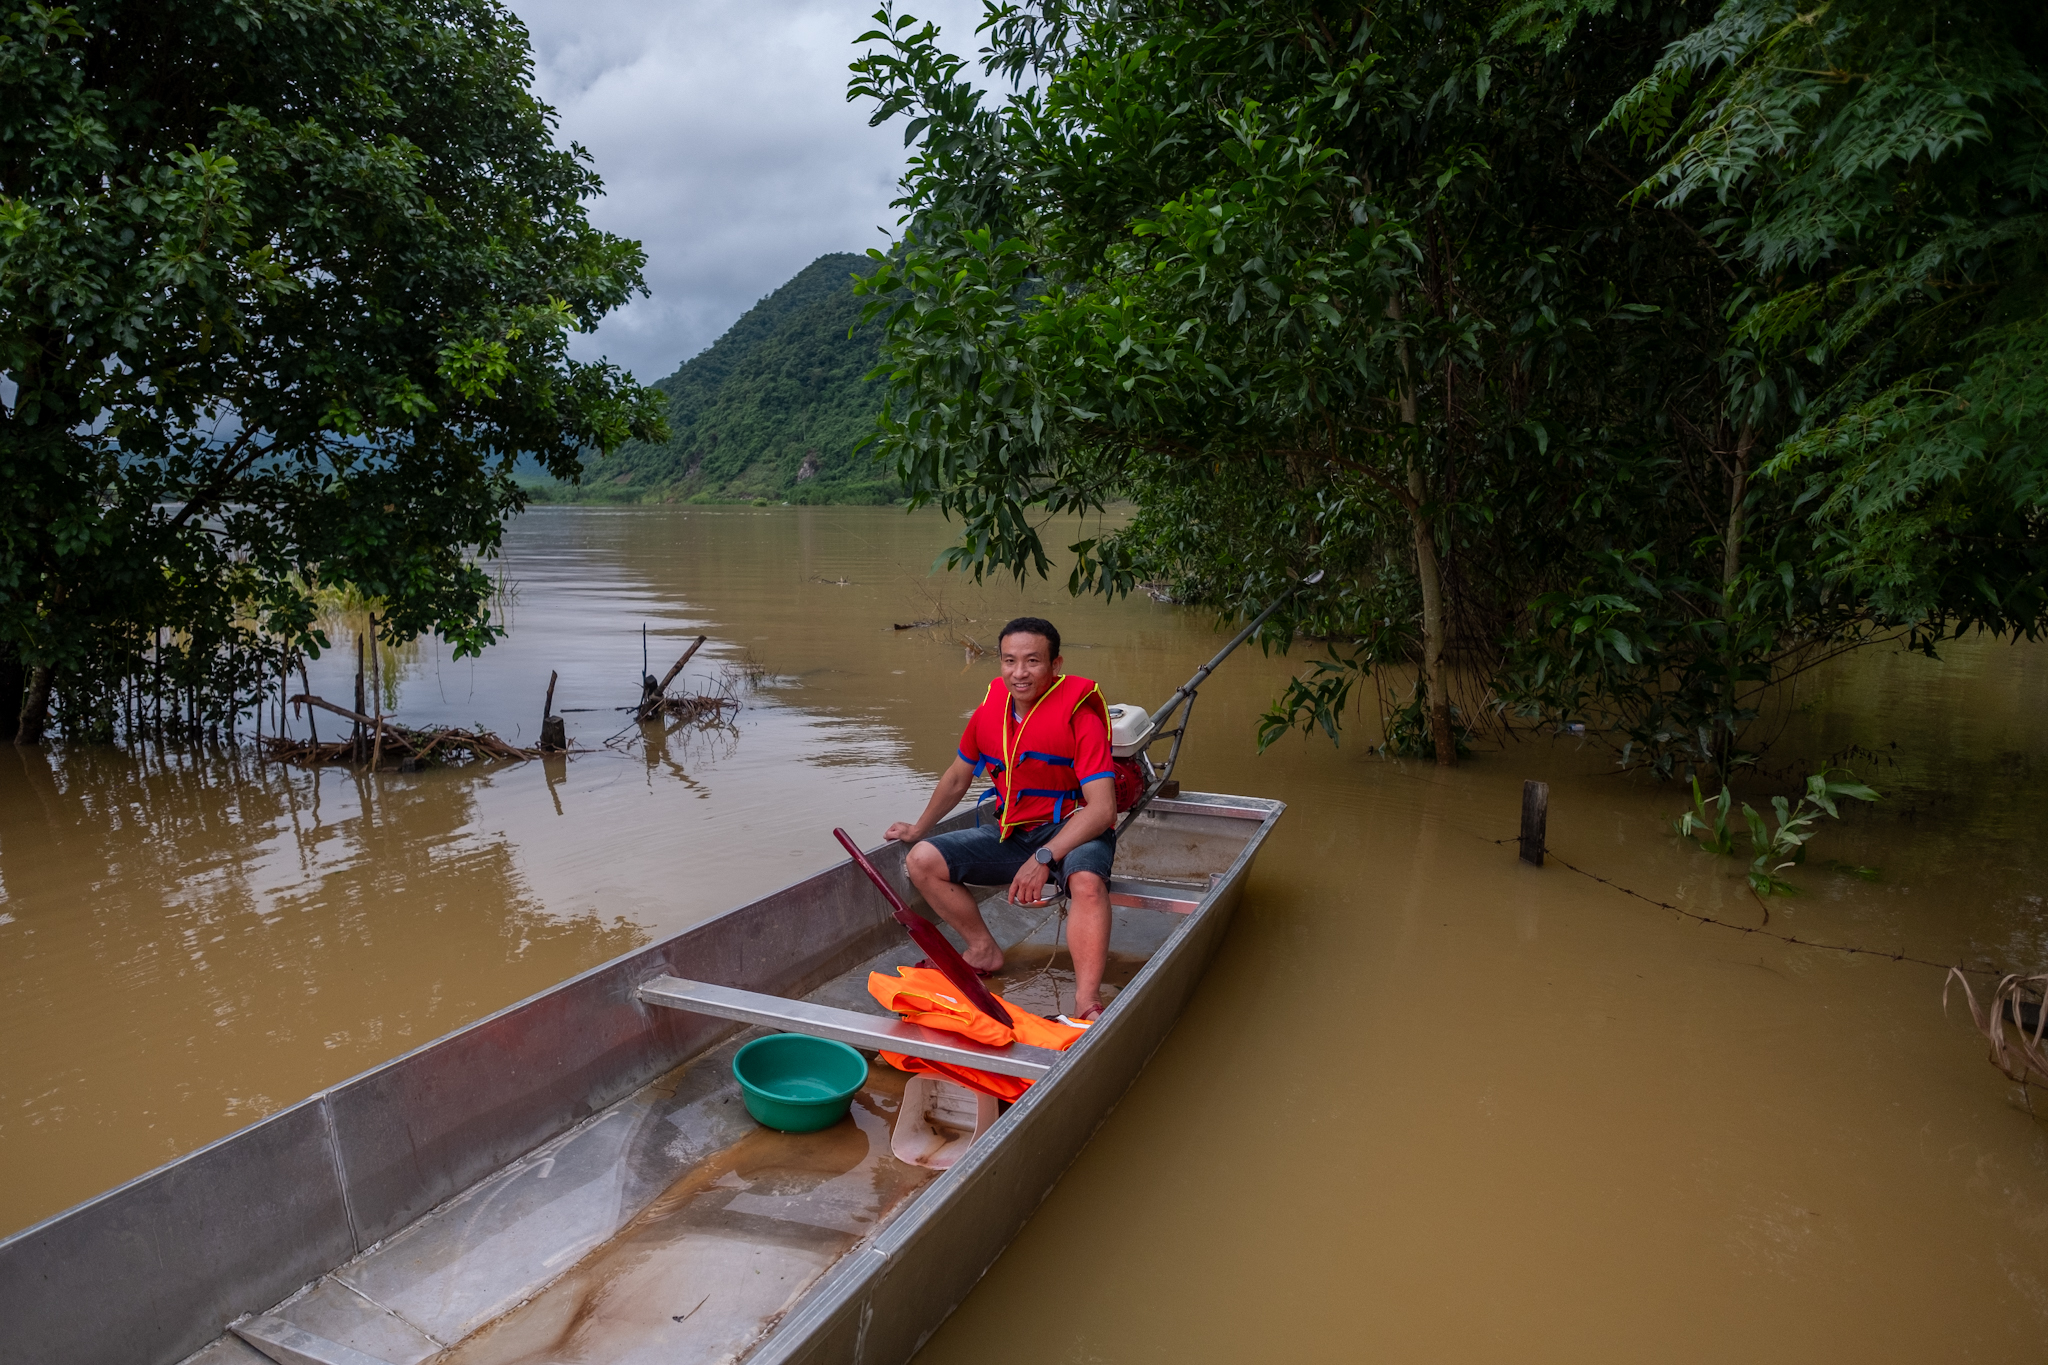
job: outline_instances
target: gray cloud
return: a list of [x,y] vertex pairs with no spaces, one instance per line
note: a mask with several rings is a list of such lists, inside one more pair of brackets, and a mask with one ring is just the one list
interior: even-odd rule
[[[648,382],[664,376],[720,335],[745,309],[821,254],[884,246],[896,214],[887,207],[904,162],[900,123],[869,129],[867,108],[844,101],[853,38],[869,28],[874,0],[695,0],[683,5],[621,0],[508,0],[533,35],[536,93],[560,112],[560,139],[587,147],[607,190],[589,209],[596,225],[645,244],[651,294],[614,314],[573,348],[580,359],[606,355]],[[906,8],[940,23],[953,50],[971,54],[980,0],[928,0]]]

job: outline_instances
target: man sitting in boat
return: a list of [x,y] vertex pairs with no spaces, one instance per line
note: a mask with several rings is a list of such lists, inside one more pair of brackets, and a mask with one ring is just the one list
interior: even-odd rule
[[[1115,845],[1116,796],[1106,703],[1094,681],[1060,673],[1060,634],[1043,618],[1023,617],[1004,625],[999,640],[1001,672],[965,726],[958,751],[918,821],[891,824],[886,839],[917,843],[907,855],[907,874],[928,903],[966,939],[965,960],[985,976],[1000,970],[1005,959],[964,884],[1008,885],[1011,903],[1036,906],[1055,867],[1071,901],[1068,941],[1076,975],[1076,1020],[1097,1018],[1110,929],[1108,882]],[[965,797],[974,776],[985,769],[992,778],[975,827],[927,838],[928,832]]]

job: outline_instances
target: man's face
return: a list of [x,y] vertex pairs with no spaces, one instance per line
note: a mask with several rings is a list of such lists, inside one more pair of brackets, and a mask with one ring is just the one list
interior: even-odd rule
[[1000,649],[1001,674],[1012,698],[1019,706],[1030,706],[1050,687],[1056,676],[1060,659],[1051,655],[1048,639],[1040,635],[1019,631],[1002,638]]

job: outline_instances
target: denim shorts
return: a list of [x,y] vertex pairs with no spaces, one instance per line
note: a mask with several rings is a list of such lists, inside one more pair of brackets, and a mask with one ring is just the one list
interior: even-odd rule
[[[966,828],[926,839],[944,858],[951,881],[964,884],[1006,886],[1025,863],[1060,830],[1060,824],[1046,823],[1003,839],[994,825]],[[1079,872],[1095,873],[1108,882],[1117,839],[1113,829],[1068,852],[1059,864],[1063,879]]]

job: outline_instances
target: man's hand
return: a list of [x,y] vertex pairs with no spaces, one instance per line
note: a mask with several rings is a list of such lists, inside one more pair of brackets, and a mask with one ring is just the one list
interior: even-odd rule
[[1034,858],[1026,861],[1014,876],[1009,892],[1010,903],[1025,906],[1035,906],[1043,903],[1043,888],[1049,877],[1049,869]]
[[923,814],[916,822],[894,822],[886,829],[884,837],[887,841],[909,843],[923,838],[958,805],[970,787],[976,769],[957,756],[941,777]]

